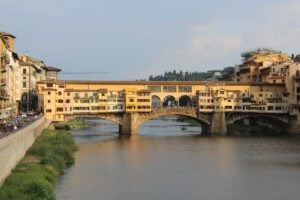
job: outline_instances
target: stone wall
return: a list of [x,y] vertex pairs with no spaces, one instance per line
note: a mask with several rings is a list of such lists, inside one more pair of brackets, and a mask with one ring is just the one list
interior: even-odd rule
[[28,148],[32,145],[36,138],[40,135],[44,128],[48,126],[51,123],[44,118],[46,117],[43,117],[24,128],[12,134],[1,139],[0,140],[0,185],[4,182],[5,178],[9,175],[11,171],[16,165],[24,156]]

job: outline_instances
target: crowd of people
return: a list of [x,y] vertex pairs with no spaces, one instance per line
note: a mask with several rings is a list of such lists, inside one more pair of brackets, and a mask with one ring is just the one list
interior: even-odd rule
[[43,114],[38,112],[30,111],[31,112],[23,113],[16,114],[14,113],[10,115],[10,116],[3,119],[0,119],[0,138],[2,138],[17,131],[18,130],[23,128],[40,118]]

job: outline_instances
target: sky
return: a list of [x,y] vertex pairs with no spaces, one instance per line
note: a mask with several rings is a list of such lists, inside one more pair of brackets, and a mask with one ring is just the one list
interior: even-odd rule
[[[0,31],[8,32],[16,36],[16,52],[20,54],[25,53],[33,57],[43,60],[47,65],[60,68],[65,72],[79,72],[72,75],[62,74],[59,78],[66,79],[121,80],[147,79],[151,75],[158,75],[166,71],[176,70],[191,71],[205,71],[213,69],[220,69],[227,66],[233,66],[241,62],[240,52],[263,47],[275,49],[288,54],[300,54],[300,1],[290,0],[214,0],[207,1],[197,0],[81,0],[0,0],[1,9],[0,16]],[[80,74],[83,72],[95,72],[86,74]]]

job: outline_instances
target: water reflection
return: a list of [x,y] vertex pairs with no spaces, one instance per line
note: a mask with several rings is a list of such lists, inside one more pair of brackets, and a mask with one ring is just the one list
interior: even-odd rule
[[[90,121],[93,125],[83,130],[74,131],[74,135],[79,145],[79,149],[76,155],[76,164],[68,170],[64,176],[59,180],[56,191],[57,199],[61,200],[74,199],[92,199],[111,200],[119,199],[123,200],[142,199],[146,200],[159,199],[167,200],[200,199],[298,199],[300,194],[298,187],[300,183],[300,139],[296,137],[209,137],[200,135],[201,127],[192,126],[182,123],[171,121],[152,120],[142,125],[140,129],[140,135],[129,137],[119,137],[117,133],[118,128],[115,124],[105,121]],[[181,125],[186,125],[188,130],[181,130]]]

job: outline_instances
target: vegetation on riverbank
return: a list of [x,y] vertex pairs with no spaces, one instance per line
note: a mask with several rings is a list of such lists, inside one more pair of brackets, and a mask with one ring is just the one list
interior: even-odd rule
[[181,122],[188,123],[193,126],[198,126],[201,124],[199,122],[194,119],[186,117],[179,117],[175,120],[178,122]]
[[73,154],[76,149],[76,146],[72,136],[68,131],[46,129],[36,140],[31,148],[27,151],[26,155],[19,163],[12,172],[10,176],[6,179],[3,185],[0,189],[0,200],[50,200],[55,199],[54,192],[55,181],[57,177],[63,173],[66,168],[74,163],[74,159]]
[[55,129],[58,130],[64,130],[79,129],[83,128],[87,126],[87,123],[83,120],[85,119],[75,119],[73,120],[68,121],[64,122],[61,122],[57,124],[55,124]]
[[250,125],[246,125],[241,122],[235,122],[237,123],[227,125],[227,131],[229,135],[271,135],[282,134],[286,131],[284,131],[284,127],[271,127],[264,124],[254,123],[253,123]]

